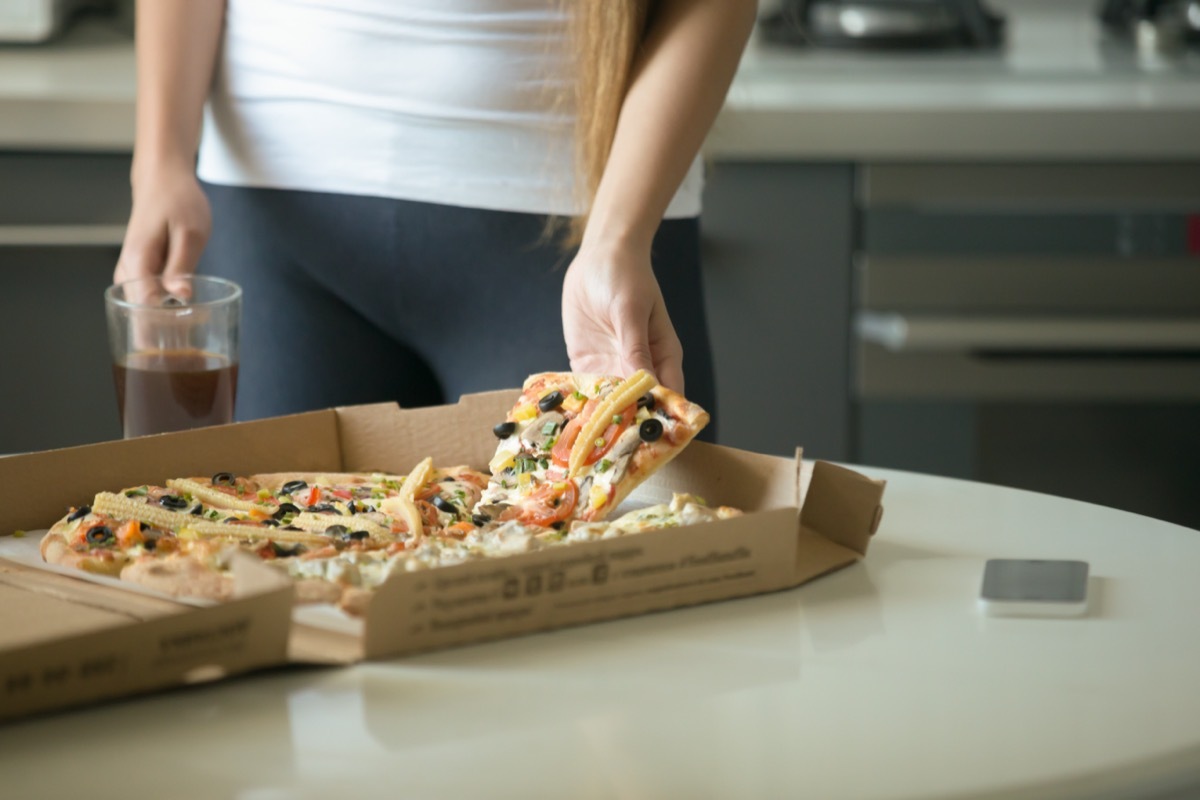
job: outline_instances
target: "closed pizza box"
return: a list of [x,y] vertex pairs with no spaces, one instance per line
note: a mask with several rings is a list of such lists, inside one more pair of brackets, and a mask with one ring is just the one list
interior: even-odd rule
[[[120,613],[91,598],[80,601],[107,631],[128,631],[122,647],[153,649],[157,632],[138,639],[132,632],[218,614],[254,613],[254,627],[275,620],[273,631],[245,628],[248,639],[287,643],[287,652],[242,650],[240,657],[189,666],[166,682],[146,679],[142,688],[152,690],[207,672],[232,672],[284,661],[337,664],[436,649],[794,587],[863,558],[881,517],[884,484],[833,464],[770,456],[695,441],[626,500],[629,507],[667,501],[672,492],[688,492],[748,512],[733,519],[669,529],[394,575],[375,594],[364,620],[317,609],[302,609],[290,616],[279,613],[286,589],[267,589],[219,607],[182,611],[146,601],[145,616],[129,623],[111,617]],[[510,409],[519,393],[514,390],[465,396],[455,405],[403,410],[392,404],[358,406],[0,459],[0,532],[44,529],[71,506],[86,503],[97,492],[191,475],[288,471],[384,471],[403,474],[428,455],[440,466],[467,464],[485,470],[497,443],[490,430]],[[102,636],[82,623],[59,634],[52,626],[36,643],[0,635],[0,707],[11,701],[6,679],[23,687],[36,673],[32,647],[66,644],[67,637]],[[25,603],[67,618],[62,602],[77,602],[54,591],[12,586],[11,572],[0,571],[0,593],[19,590]],[[139,666],[139,675],[159,668],[127,654],[124,664]],[[88,584],[54,575],[55,586]],[[105,598],[122,594],[106,586]],[[132,679],[121,690],[134,691]]]

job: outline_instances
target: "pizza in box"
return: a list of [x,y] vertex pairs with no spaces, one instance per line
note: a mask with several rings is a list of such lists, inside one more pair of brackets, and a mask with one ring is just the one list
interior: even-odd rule
[[362,615],[377,586],[398,571],[413,571],[732,517],[741,512],[725,506],[710,507],[699,497],[677,494],[670,501],[609,518],[634,489],[681,452],[709,422],[708,412],[639,371],[628,378],[567,373],[538,373],[526,379],[519,399],[503,420],[478,420],[498,441],[487,472],[465,465],[439,465],[427,456],[406,474],[313,472],[175,477],[158,484],[98,492],[90,503],[71,508],[43,537],[39,549],[46,562],[118,578],[174,595],[223,600],[231,598],[235,584],[230,569],[233,552],[248,551],[293,579],[298,603],[334,603],[351,614]]

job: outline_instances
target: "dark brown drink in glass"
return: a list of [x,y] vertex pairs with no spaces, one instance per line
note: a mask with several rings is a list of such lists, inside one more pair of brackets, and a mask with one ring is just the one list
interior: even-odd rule
[[131,353],[113,367],[118,403],[126,437],[181,430],[227,423],[232,420],[237,380],[237,364],[225,356],[194,349],[181,349]]

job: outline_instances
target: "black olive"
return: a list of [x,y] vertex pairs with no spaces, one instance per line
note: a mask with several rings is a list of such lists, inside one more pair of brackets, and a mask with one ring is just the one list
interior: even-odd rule
[[338,524],[333,524],[324,529],[324,533],[333,536],[343,536],[348,533],[348,529],[346,526]]
[[489,517],[481,514],[474,514],[472,517],[472,522],[478,527],[483,527],[491,521]]
[[539,409],[543,412],[549,412],[561,406],[565,398],[560,390],[556,390],[541,398],[538,402]]
[[500,439],[504,439],[509,437],[516,431],[517,425],[515,421],[508,421],[497,424],[493,428],[493,432],[496,437]]
[[203,508],[202,504],[198,504],[193,508],[191,509],[190,514],[196,516],[201,516],[203,513]]
[[292,503],[285,502],[279,505],[277,511],[272,516],[276,519],[280,519],[284,516],[290,513],[300,513],[300,509]]
[[349,541],[362,541],[368,538],[370,534],[366,531],[362,530],[357,530],[346,533],[343,538]]
[[302,530],[294,525],[288,525],[283,527],[279,530],[297,531]]
[[293,557],[299,554],[303,550],[303,546],[298,543],[279,543],[272,540],[270,543],[275,556],[278,557]]
[[459,510],[453,503],[440,496],[435,496],[432,501],[432,503],[437,509],[450,514],[457,514]]
[[653,442],[658,440],[663,434],[663,423],[659,420],[654,418],[643,421],[639,427],[639,435],[642,440],[646,442]]
[[151,551],[155,550],[157,546],[157,540],[153,538],[147,538],[142,544],[145,550]]
[[85,516],[91,512],[91,505],[83,505],[72,512],[68,515],[67,520],[68,522],[72,522]]
[[183,498],[175,495],[164,495],[159,500],[159,504],[166,508],[177,511],[185,509],[189,507],[190,503]]
[[233,523],[238,521],[236,517],[232,516],[229,516],[224,519],[220,521],[223,523]]
[[217,486],[235,486],[235,479],[233,474],[229,472],[218,472],[212,476],[211,481],[212,485]]
[[269,527],[277,527],[281,524],[278,520],[271,518],[262,521],[262,524]]
[[307,488],[308,484],[302,480],[295,480],[284,484],[279,491],[284,494],[290,494]]
[[637,403],[637,408],[644,408],[652,412],[655,407],[655,400],[653,394],[648,392],[641,397],[640,397]]
[[142,532],[149,530],[151,526],[147,523],[143,522],[139,522],[139,530]]
[[308,506],[306,510],[310,512],[318,513],[323,512],[332,512],[340,515],[341,513],[335,506],[329,503],[321,503],[312,506]]
[[103,525],[99,525],[93,527],[86,532],[85,538],[88,543],[95,544],[100,544],[114,539],[112,530],[108,527]]

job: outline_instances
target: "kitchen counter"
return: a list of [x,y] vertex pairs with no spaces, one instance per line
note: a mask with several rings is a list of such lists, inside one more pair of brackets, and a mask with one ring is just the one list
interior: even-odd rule
[[[15,723],[0,728],[0,770],[10,796],[303,798],[308,797],[812,797],[868,800],[962,798],[1191,798],[1200,787],[1200,633],[1193,618],[1200,601],[1200,532],[1110,509],[1012,489],[863,467],[865,474],[888,479],[883,522],[864,561],[799,589],[342,669],[278,671]],[[974,606],[986,558],[1082,559],[1091,563],[1090,610],[1079,618],[988,618]],[[121,763],[120,780],[96,779]]]
[[[761,160],[1096,159],[1186,159],[1200,157],[1200,48],[1171,61],[1141,62],[1126,43],[1106,41],[1094,17],[1094,0],[993,0],[994,7],[1009,18],[1009,45],[997,52],[920,52],[893,54],[852,50],[808,50],[751,42],[707,149],[713,158]],[[128,150],[132,146],[135,75],[132,42],[127,33],[101,21],[90,20],[73,28],[65,38],[45,47],[0,47],[0,149]]]
[[15,45],[0,46],[0,149],[41,149],[83,151],[130,151],[133,145],[136,80],[133,42],[128,32],[115,23],[87,18],[71,28],[66,36],[45,46]]
[[857,50],[806,49],[764,43],[755,37],[748,48],[709,144],[716,157],[758,160],[995,160],[1188,159],[1200,157],[1200,48],[1194,47],[1175,59],[1140,60],[1130,44],[1106,38],[1096,18],[1094,0],[992,0],[989,4],[1008,19],[1007,46],[994,52],[940,51],[892,53]]

